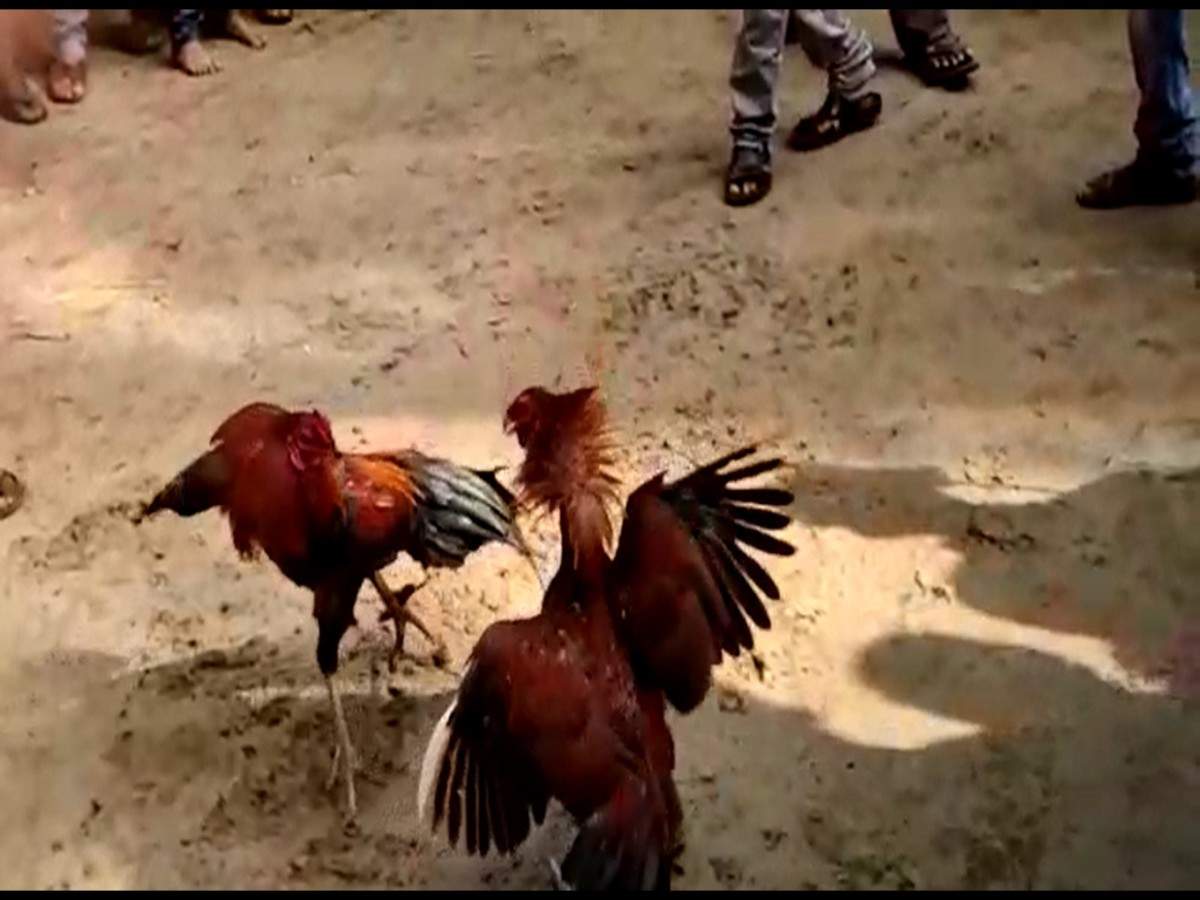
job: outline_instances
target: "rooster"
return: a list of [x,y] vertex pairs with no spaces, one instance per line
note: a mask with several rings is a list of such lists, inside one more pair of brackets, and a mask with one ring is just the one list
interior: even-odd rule
[[143,509],[137,521],[167,509],[185,518],[216,507],[228,516],[234,547],[243,558],[252,558],[260,549],[294,584],[312,590],[318,630],[316,658],[325,681],[337,730],[334,757],[327,788],[335,784],[340,762],[346,788],[348,817],[355,818],[354,755],[334,676],[338,668],[338,648],[343,635],[355,621],[354,608],[362,583],[369,578],[379,594],[397,633],[389,667],[402,648],[406,622],[410,621],[435,645],[434,662],[440,665],[446,660],[445,647],[407,607],[407,601],[420,585],[408,585],[396,595],[380,573],[404,551],[425,568],[458,568],[470,553],[490,542],[508,543],[533,562],[514,520],[515,498],[490,471],[471,470],[412,450],[382,453],[352,454],[338,451],[327,419],[318,411],[292,412],[268,403],[253,403],[233,414],[214,432],[209,449],[175,477]]
[[526,454],[518,479],[522,503],[559,515],[562,546],[560,567],[545,592],[540,613],[531,619],[497,622],[483,632],[469,659],[455,699],[437,723],[424,755],[418,788],[418,811],[437,833],[443,826],[452,846],[464,835],[467,854],[510,853],[544,817],[549,798],[558,799],[580,827],[561,867],[551,863],[557,884],[581,890],[669,888],[672,858],[680,848],[682,810],[673,780],[674,744],[664,716],[667,703],[686,713],[703,701],[721,657],[754,646],[747,619],[765,630],[771,623],[759,593],[776,600],[780,592],[769,574],[738,543],[781,557],[794,553],[794,547],[768,534],[789,525],[789,517],[771,508],[790,505],[793,496],[786,490],[732,486],[745,479],[777,469],[783,461],[769,458],[729,470],[729,465],[754,455],[756,447],[745,447],[668,484],[660,474],[641,485],[628,499],[615,556],[608,555],[614,529],[608,511],[618,489],[605,410],[593,387],[560,395],[535,387],[518,394],[505,415],[506,430],[515,433]]

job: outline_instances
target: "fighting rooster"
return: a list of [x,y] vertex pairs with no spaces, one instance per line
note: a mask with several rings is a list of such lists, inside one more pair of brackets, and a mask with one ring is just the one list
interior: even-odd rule
[[407,600],[420,585],[408,585],[396,595],[380,574],[402,551],[427,568],[458,568],[473,551],[490,542],[506,542],[531,559],[514,520],[515,498],[498,482],[493,471],[475,471],[411,450],[382,453],[352,454],[338,451],[327,419],[318,411],[292,412],[268,403],[253,403],[233,414],[214,432],[209,449],[175,477],[144,508],[139,519],[167,510],[186,517],[217,507],[228,516],[235,548],[243,558],[252,558],[259,549],[296,585],[312,590],[318,630],[317,661],[326,683],[337,734],[328,788],[334,784],[340,765],[345,779],[348,817],[355,817],[354,754],[334,677],[338,667],[338,648],[343,635],[355,621],[354,608],[362,583],[370,578],[397,630],[390,666],[402,647],[406,622],[411,621],[435,646],[434,661],[445,662],[445,648],[407,607]]
[[629,496],[615,557],[608,554],[614,531],[608,511],[617,489],[605,410],[593,387],[561,395],[535,387],[521,393],[506,411],[506,430],[515,433],[526,454],[518,479],[522,503],[559,514],[562,545],[561,566],[546,590],[540,613],[531,619],[498,622],[486,629],[472,652],[455,700],[438,722],[425,753],[418,787],[418,809],[435,830],[444,827],[452,846],[464,835],[467,853],[512,852],[543,819],[549,798],[557,798],[579,824],[579,832],[555,880],[577,889],[659,889],[669,887],[672,856],[679,847],[682,810],[673,780],[674,744],[664,716],[666,702],[686,713],[702,702],[723,652],[735,655],[754,643],[747,619],[765,630],[771,624],[759,593],[776,600],[780,592],[771,577],[739,544],[784,557],[795,548],[767,533],[787,527],[791,519],[774,509],[793,502],[787,490],[732,486],[780,467],[781,459],[767,459],[728,469],[755,452],[754,446],[740,449],[669,484],[658,474]]

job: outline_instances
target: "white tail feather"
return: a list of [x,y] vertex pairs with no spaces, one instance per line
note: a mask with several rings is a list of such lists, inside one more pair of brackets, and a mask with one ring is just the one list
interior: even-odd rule
[[417,809],[421,822],[431,826],[433,817],[432,803],[435,784],[444,759],[451,735],[449,720],[457,706],[457,698],[449,706],[438,721],[427,745],[423,758],[418,785]]

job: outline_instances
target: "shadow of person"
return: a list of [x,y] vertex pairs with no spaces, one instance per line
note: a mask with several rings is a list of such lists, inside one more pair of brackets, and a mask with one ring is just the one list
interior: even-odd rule
[[[830,733],[810,712],[751,697],[736,709],[709,701],[694,715],[674,718],[688,841],[676,887],[1178,887],[1195,883],[1195,799],[1197,719],[1170,698],[1130,695],[1079,668],[1038,653],[911,634],[879,643],[862,660],[863,678],[890,697],[979,725],[981,733],[914,748],[870,746]],[[334,796],[322,792],[333,728],[307,646],[284,647],[259,640],[132,672],[121,659],[96,653],[57,654],[23,675],[36,688],[5,711],[9,734],[3,743],[10,825],[5,832],[6,885],[114,884],[139,887],[268,886],[546,887],[544,856],[562,854],[572,829],[558,810],[513,858],[474,860],[425,837],[412,807],[421,750],[448,697],[440,688],[421,696],[385,697],[349,690],[346,710],[364,765],[360,780],[360,830],[346,833]]]
[[936,535],[962,556],[951,579],[959,601],[981,612],[1053,631],[1085,635],[1109,641],[1118,662],[1142,676],[1168,678],[1179,691],[1199,686],[1193,651],[1200,620],[1200,500],[1200,469],[1175,472],[1123,471],[1089,482],[1074,490],[1029,502],[968,502],[947,493],[953,486],[938,470],[926,468],[873,470],[809,465],[800,470],[795,486],[797,518],[806,524],[844,527],[866,536]]
[[974,726],[974,732],[917,746],[875,746],[831,732],[811,713],[755,698],[736,708],[707,703],[695,715],[674,721],[687,828],[684,887],[999,888],[1183,888],[1195,883],[1200,861],[1194,838],[1200,822],[1200,718],[1192,701],[1126,691],[1082,666],[1027,649],[930,634],[904,634],[880,640],[865,652],[857,667],[866,684],[893,701]]
[[1200,866],[1195,836],[1200,825],[1200,757],[1200,720],[1195,703],[1163,695],[1132,693],[1097,676],[1089,669],[1038,651],[933,634],[905,634],[879,640],[863,654],[858,667],[866,683],[897,702],[980,726],[981,738],[952,741],[930,753],[958,755],[973,741],[986,753],[981,766],[946,765],[950,803],[984,802],[985,820],[999,839],[978,843],[967,833],[949,836],[966,843],[965,886],[981,886],[1015,866],[1030,886],[1120,886],[1165,889],[1193,885]]
[[803,834],[808,848],[837,867],[837,883],[850,886],[1181,888],[1195,883],[1200,867],[1194,836],[1200,828],[1200,720],[1195,692],[1197,657],[1178,654],[1196,614],[1194,586],[1200,558],[1196,472],[1123,472],[1102,478],[1069,492],[1026,503],[968,502],[948,493],[953,486],[935,469],[876,470],[808,465],[797,474],[795,516],[808,525],[847,528],[872,538],[935,534],[962,556],[950,578],[958,600],[980,611],[1038,627],[1106,640],[1124,666],[1143,676],[1164,676],[1169,691],[1135,691],[1114,672],[1101,672],[1039,651],[936,633],[901,633],[873,641],[855,664],[865,684],[898,704],[974,726],[978,732],[912,749],[868,747],[830,733],[804,713],[751,707],[744,728],[756,771],[809,771],[805,787],[786,789],[782,777],[763,789],[763,801]]

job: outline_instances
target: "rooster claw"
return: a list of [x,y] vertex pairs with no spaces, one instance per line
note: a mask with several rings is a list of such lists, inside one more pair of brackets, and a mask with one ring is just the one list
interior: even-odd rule
[[443,644],[439,644],[433,651],[431,658],[433,665],[439,669],[446,669],[449,663],[449,655],[448,648]]

